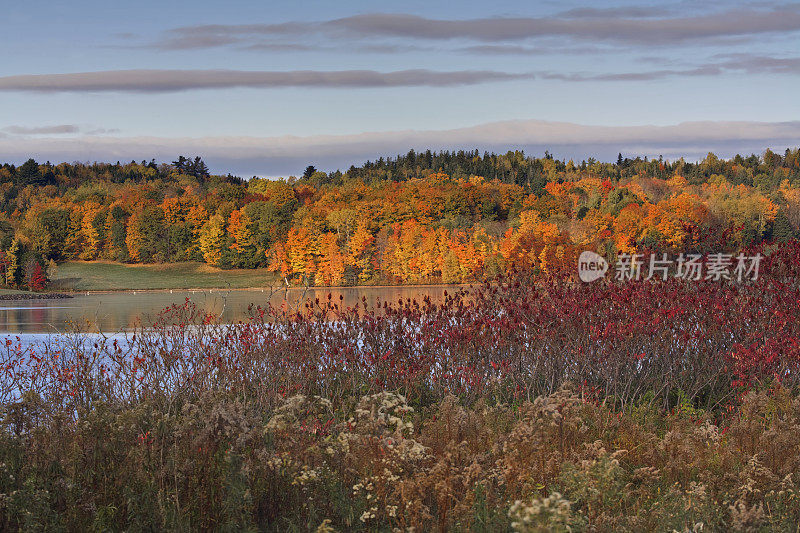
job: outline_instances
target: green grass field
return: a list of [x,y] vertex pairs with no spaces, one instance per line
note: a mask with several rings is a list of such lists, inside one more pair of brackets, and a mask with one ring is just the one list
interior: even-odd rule
[[130,265],[108,262],[67,262],[59,265],[49,290],[58,291],[142,290],[153,289],[216,288],[240,288],[265,287],[281,281],[275,274],[264,269],[245,270],[241,269],[227,270],[216,269],[202,263],[185,263],[154,265]]
[[29,291],[21,290],[14,289],[0,288],[0,296],[6,295],[27,294],[36,294]]

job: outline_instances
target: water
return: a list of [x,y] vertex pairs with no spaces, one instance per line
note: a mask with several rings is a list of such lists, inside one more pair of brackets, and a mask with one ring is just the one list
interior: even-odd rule
[[129,329],[139,325],[149,326],[161,310],[174,304],[183,304],[187,298],[203,310],[221,317],[222,321],[233,322],[248,320],[248,308],[251,304],[265,306],[271,300],[272,305],[292,309],[302,300],[318,298],[322,301],[330,293],[334,302],[339,302],[342,295],[344,306],[355,306],[366,296],[368,304],[374,304],[377,300],[397,303],[398,299],[430,297],[435,301],[441,300],[445,290],[453,291],[453,287],[441,286],[424,286],[420,287],[361,287],[330,289],[326,288],[305,290],[297,288],[279,291],[270,295],[270,289],[220,290],[129,291],[82,294],[76,294],[70,299],[0,301],[0,335],[17,334],[48,335],[73,330],[76,325],[85,331],[111,333]]

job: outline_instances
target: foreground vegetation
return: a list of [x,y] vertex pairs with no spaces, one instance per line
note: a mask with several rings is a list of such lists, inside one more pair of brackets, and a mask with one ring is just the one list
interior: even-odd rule
[[583,284],[557,277],[533,284],[528,276],[449,294],[443,302],[406,300],[344,309],[329,298],[310,302],[297,313],[255,308],[248,323],[225,326],[188,303],[165,310],[156,325],[126,338],[66,336],[34,348],[10,339],[1,353],[0,527],[4,529],[131,530],[154,529],[303,530],[604,531],[679,530],[794,531],[800,519],[800,443],[800,323],[799,244],[795,242],[769,251],[760,280],[745,283],[678,280]]
[[73,423],[55,416],[33,394],[9,408],[2,438],[0,478],[0,520],[5,530],[103,530],[200,529],[300,531],[364,530],[545,531],[795,531],[800,518],[798,471],[800,467],[800,397],[782,388],[751,392],[721,421],[682,402],[666,413],[644,401],[621,413],[566,385],[552,394],[513,404],[464,403],[454,396],[414,409],[403,396],[388,392],[341,397],[334,403],[316,396],[293,395],[269,411],[252,399],[218,391],[187,400],[147,399],[132,405],[100,403]]
[[309,167],[302,177],[272,180],[210,175],[202,160],[181,158],[171,164],[146,163],[39,164],[33,159],[19,166],[0,165],[0,276],[8,287],[40,290],[46,285],[50,262],[103,260],[136,264],[202,262],[216,268],[265,268],[292,284],[327,286],[370,284],[475,282],[524,268],[547,273],[573,263],[577,253],[590,248],[612,259],[617,253],[645,249],[664,252],[733,252],[763,242],[792,240],[800,227],[800,149],[722,160],[711,154],[699,163],[619,158],[616,163],[558,161],[550,156],[532,157],[516,151],[501,155],[472,152],[414,153],[326,174]]

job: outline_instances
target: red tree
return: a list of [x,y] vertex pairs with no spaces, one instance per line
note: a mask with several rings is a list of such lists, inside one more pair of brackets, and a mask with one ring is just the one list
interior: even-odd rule
[[30,278],[29,283],[29,288],[33,291],[43,291],[47,284],[47,279],[43,269],[39,263],[37,263]]

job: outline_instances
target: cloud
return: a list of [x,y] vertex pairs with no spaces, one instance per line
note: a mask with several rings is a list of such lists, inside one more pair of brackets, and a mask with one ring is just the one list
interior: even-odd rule
[[110,128],[102,128],[94,127],[86,128],[72,124],[60,124],[62,125],[42,126],[25,126],[13,125],[0,129],[0,137],[7,137],[6,133],[17,136],[42,135],[72,135],[76,134],[93,135],[115,134],[120,132],[120,129]]
[[724,60],[683,69],[666,69],[647,71],[620,73],[608,73],[602,74],[582,73],[536,72],[536,77],[540,79],[573,82],[614,81],[649,81],[675,77],[715,76],[727,74],[745,74],[749,75],[762,74],[788,74],[793,75],[800,74],[800,57],[782,58],[744,54],[727,54],[716,58],[728,58]]
[[651,18],[668,15],[669,11],[665,9],[648,6],[624,6],[622,7],[600,8],[583,7],[571,9],[560,13],[560,17],[565,18],[583,18],[587,19],[596,18],[623,17],[624,18]]
[[539,17],[501,17],[462,19],[435,19],[403,13],[377,13],[357,15],[319,22],[292,22],[277,24],[208,25],[179,27],[168,31],[165,37],[150,46],[164,50],[213,48],[268,37],[302,36],[307,39],[322,38],[333,39],[338,43],[347,40],[370,39],[405,39],[433,41],[464,40],[486,43],[504,43],[552,37],[572,40],[630,45],[676,45],[693,42],[774,34],[786,34],[800,31],[800,4],[783,4],[766,9],[742,8],[685,16],[669,16],[667,11],[654,7],[590,8],[575,9],[551,16]]
[[650,19],[628,18],[612,16],[584,18],[489,18],[465,20],[436,20],[412,15],[388,14],[359,15],[328,22],[331,27],[361,34],[437,40],[462,38],[483,41],[499,42],[550,36],[560,36],[583,40],[602,41],[641,44],[671,44],[707,38],[800,31],[800,11],[795,5],[769,10],[730,10],[725,12],[686,17]]
[[217,70],[134,70],[10,76],[0,77],[0,91],[69,92],[172,92],[196,89],[309,87],[340,88],[363,88],[420,86],[445,87],[532,78],[532,74],[476,70],[451,71],[445,72],[420,69],[413,69],[385,73],[369,70],[329,71],[251,71]]
[[516,80],[532,78],[531,74],[479,70],[441,71],[414,69],[390,72],[379,72],[371,70],[327,71],[252,71],[230,70],[129,70],[55,74],[21,75],[0,77],[0,91],[49,92],[131,92],[150,93],[173,92],[197,89],[309,87],[316,88],[375,88],[420,86],[437,87],[447,87]]
[[82,161],[151,160],[171,161],[179,154],[200,154],[216,172],[232,172],[241,175],[279,175],[298,174],[308,163],[327,170],[348,167],[366,160],[395,155],[409,150],[474,149],[502,152],[518,149],[537,154],[549,150],[557,156],[579,160],[594,157],[603,160],[614,159],[619,152],[630,155],[701,158],[710,150],[724,157],[739,153],[759,153],[768,147],[781,150],[788,146],[796,146],[800,137],[800,121],[780,122],[689,122],[668,126],[599,126],[531,120],[519,120],[484,124],[466,128],[432,131],[391,131],[341,135],[262,137],[221,137],[185,138],[84,136],[75,138],[41,138],[7,137],[0,140],[0,153],[13,160],[24,161],[29,157],[54,161]]
[[15,135],[41,135],[64,134],[72,134],[77,133],[81,130],[78,126],[70,124],[65,124],[61,125],[30,127],[13,125],[3,128],[3,131]]
[[[390,72],[380,72],[372,70],[323,71],[302,70],[294,71],[192,70],[131,70],[52,74],[0,76],[0,91],[52,93],[61,92],[104,92],[161,93],[204,89],[304,87],[311,88],[344,88],[449,87],[508,81],[537,79],[570,82],[595,82],[650,81],[673,77],[716,76],[726,74],[800,74],[800,57],[781,58],[743,54],[715,55],[717,61],[692,67],[631,72],[592,73],[547,71],[518,73],[482,70],[438,71],[415,69]],[[538,49],[512,45],[485,45],[467,49],[473,53],[494,54],[536,54]],[[61,132],[75,134],[76,130]],[[577,50],[565,53],[584,53]],[[61,128],[73,126],[55,126]]]
[[249,45],[243,45],[238,49],[259,52],[308,52],[312,51],[333,52],[337,52],[346,51],[359,53],[392,54],[408,52],[430,52],[437,49],[430,46],[424,46],[393,44],[354,44],[350,46],[342,47],[337,47],[331,44],[326,45],[322,44],[287,43],[257,42]]
[[319,47],[298,43],[279,43],[259,42],[241,47],[245,50],[268,52],[289,52],[308,51],[319,50]]
[[94,129],[83,131],[87,135],[96,135],[111,134],[115,134],[120,133],[121,130],[117,128],[94,128]]
[[541,73],[537,76],[542,79],[573,82],[587,82],[594,81],[607,82],[630,81],[650,81],[679,76],[683,77],[704,76],[710,76],[719,75],[725,72],[723,68],[713,65],[687,69],[666,69],[651,71],[620,73],[596,74],[566,73],[548,72]]
[[167,51],[174,50],[185,50],[211,48],[228,45],[242,41],[245,36],[250,35],[293,36],[307,32],[303,23],[285,23],[281,24],[256,24],[226,25],[208,24],[193,26],[179,27],[168,31],[166,37],[148,47]]
[[796,74],[800,73],[800,57],[780,58],[748,54],[729,54],[721,57],[729,58],[721,63],[721,67],[734,71],[740,71],[749,74],[774,73],[779,74]]
[[596,54],[608,51],[604,48],[591,46],[573,47],[541,47],[525,45],[505,44],[487,44],[483,45],[476,45],[456,48],[455,51],[469,54],[486,55],[521,55],[525,56],[536,55],[583,55]]

